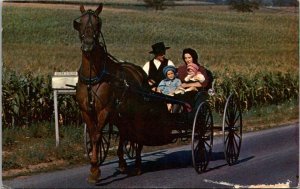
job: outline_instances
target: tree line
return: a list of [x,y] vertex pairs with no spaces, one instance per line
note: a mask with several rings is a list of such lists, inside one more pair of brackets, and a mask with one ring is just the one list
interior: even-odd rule
[[[217,4],[229,5],[231,9],[233,9],[242,12],[252,12],[255,10],[259,9],[260,6],[292,6],[299,7],[299,3],[298,0],[199,0],[199,2],[207,2]],[[162,10],[166,9],[167,6],[171,6],[174,5],[175,0],[143,0],[148,7],[151,7],[156,9],[157,10]]]

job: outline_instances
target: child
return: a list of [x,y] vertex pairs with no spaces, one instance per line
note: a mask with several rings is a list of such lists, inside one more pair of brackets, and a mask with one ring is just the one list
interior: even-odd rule
[[[166,95],[173,96],[175,91],[181,84],[181,83],[180,79],[176,78],[176,69],[175,67],[170,65],[171,66],[168,66],[164,67],[163,72],[166,78],[161,81],[158,86],[158,92],[160,92]],[[168,110],[171,111],[172,106],[171,104],[167,104]]]
[[[187,66],[187,71],[188,75],[183,79],[188,83],[193,82],[198,82],[203,83],[205,81],[205,77],[204,76],[199,70],[199,66],[193,63],[189,63]],[[197,91],[199,90],[195,87],[191,87],[185,88],[179,87],[175,92],[176,94],[181,93],[183,94],[184,92],[193,91]]]

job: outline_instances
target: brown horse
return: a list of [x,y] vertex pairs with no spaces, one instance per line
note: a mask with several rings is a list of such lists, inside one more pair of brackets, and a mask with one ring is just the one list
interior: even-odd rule
[[[120,63],[112,56],[107,51],[101,31],[101,20],[98,16],[102,10],[103,6],[101,3],[95,11],[89,10],[85,10],[83,5],[79,6],[82,14],[79,18],[74,20],[74,28],[78,31],[81,42],[82,58],[82,62],[78,72],[79,78],[76,90],[76,96],[82,115],[83,119],[87,125],[88,132],[92,143],[92,150],[90,174],[88,181],[95,182],[99,179],[101,172],[98,166],[98,152],[99,140],[101,137],[101,129],[108,123],[114,124],[118,127],[120,136],[118,151],[119,163],[119,167],[122,172],[125,171],[127,166],[124,157],[123,147],[124,141],[130,141],[137,144],[136,155],[136,173],[141,174],[141,153],[143,145],[161,145],[169,143],[173,138],[171,137],[172,123],[169,113],[167,109],[165,96],[157,94],[152,94],[147,81],[147,76],[142,68],[131,63]],[[103,43],[99,41],[101,35]]]

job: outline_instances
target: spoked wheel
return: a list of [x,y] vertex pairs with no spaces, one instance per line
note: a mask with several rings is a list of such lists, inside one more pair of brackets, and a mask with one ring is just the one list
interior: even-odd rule
[[136,150],[138,146],[138,144],[133,142],[127,141],[125,141],[123,147],[123,149],[125,153],[129,159],[134,159],[136,156]]
[[[98,153],[99,161],[98,166],[100,166],[105,160],[107,156],[109,150],[111,137],[112,133],[113,126],[114,125],[109,124],[105,125],[101,132],[102,132],[101,138],[99,140],[99,146]],[[90,159],[91,159],[92,151],[92,144],[87,130],[87,126],[88,125],[84,124],[84,139],[86,154],[89,158]]]
[[213,138],[213,119],[211,110],[209,105],[207,101],[204,101],[199,105],[195,114],[193,125],[192,136],[192,155],[193,165],[197,173],[201,173],[205,171],[207,167],[210,160],[212,154]]
[[238,160],[239,155],[240,153],[242,138],[242,113],[240,105],[240,102],[237,96],[233,94],[231,94],[227,99],[225,106],[223,117],[223,126],[222,126],[224,142],[224,150],[225,158],[228,164],[231,165],[235,164]]

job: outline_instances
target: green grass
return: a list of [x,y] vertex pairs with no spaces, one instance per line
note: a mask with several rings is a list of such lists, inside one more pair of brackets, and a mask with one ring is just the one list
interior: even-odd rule
[[281,104],[266,106],[259,108],[255,108],[252,110],[244,113],[243,117],[245,126],[244,130],[247,131],[261,130],[263,128],[265,129],[274,127],[284,123],[289,124],[287,123],[299,121],[299,101],[297,100],[292,100]]
[[[223,8],[208,6],[199,6],[190,11],[184,7],[176,7],[157,12],[152,10],[110,9],[105,7],[101,15],[103,22],[102,30],[104,35],[108,51],[119,59],[126,60],[142,66],[150,57],[149,53],[152,44],[158,41],[163,41],[172,48],[167,52],[167,56],[177,65],[181,63],[181,52],[184,47],[194,47],[201,56],[200,61],[214,72],[223,74],[225,66],[229,72],[238,72],[250,76],[263,70],[268,72],[281,71],[279,72],[298,74],[298,14],[291,12],[284,13],[261,11],[254,13],[239,13],[230,11]],[[80,15],[80,11],[76,9],[53,9],[3,6],[3,45],[4,67],[22,72],[32,72],[40,74],[51,74],[55,71],[74,71],[78,69],[81,59],[80,45],[78,34],[72,27],[72,21]]]
[[53,162],[58,160],[62,160],[68,162],[68,164],[75,164],[85,162],[88,160],[84,157],[83,134],[83,127],[77,126],[64,126],[60,128],[60,144],[59,148],[55,148],[55,138],[54,125],[47,123],[40,123],[34,126],[19,128],[7,128],[3,130],[3,137],[2,142],[5,153],[3,160],[3,170],[5,171],[11,169],[21,168],[25,168],[31,165],[42,163],[46,163]]

